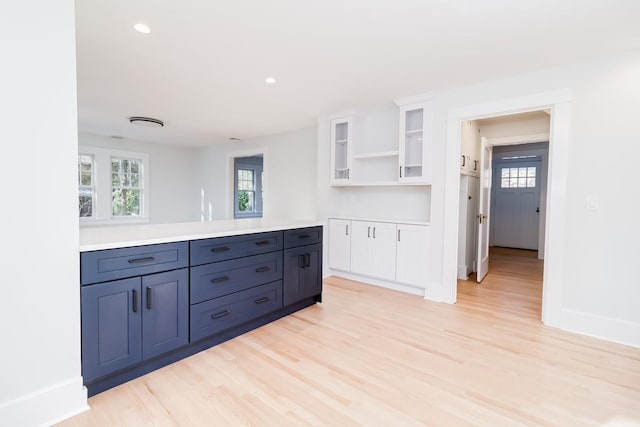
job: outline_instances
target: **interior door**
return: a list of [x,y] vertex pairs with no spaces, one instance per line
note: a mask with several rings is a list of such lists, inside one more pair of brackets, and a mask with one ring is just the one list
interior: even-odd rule
[[487,274],[489,266],[489,229],[491,185],[492,159],[492,147],[488,145],[486,138],[482,137],[481,141],[480,166],[480,198],[479,202],[477,252],[477,282],[480,283]]

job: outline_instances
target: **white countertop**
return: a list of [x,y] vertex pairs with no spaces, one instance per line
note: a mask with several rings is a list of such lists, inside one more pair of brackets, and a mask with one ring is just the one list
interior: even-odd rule
[[146,224],[84,227],[80,228],[80,252],[172,242],[265,232],[324,225],[323,221],[308,221],[277,219],[260,219],[221,220],[217,221],[157,224]]

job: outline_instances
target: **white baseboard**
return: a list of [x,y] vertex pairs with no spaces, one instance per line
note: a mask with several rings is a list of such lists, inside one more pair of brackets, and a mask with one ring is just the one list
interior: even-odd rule
[[461,280],[468,280],[469,269],[467,265],[458,265],[457,268],[457,278]]
[[87,391],[82,382],[82,377],[77,377],[48,387],[0,404],[0,419],[4,424],[14,426],[49,426],[89,409],[87,402]]
[[416,287],[395,282],[388,281],[355,274],[337,270],[330,270],[330,275],[331,275],[365,283],[407,293],[415,295],[424,296],[425,292],[423,288]]
[[636,323],[583,312],[563,307],[558,324],[549,324],[549,326],[557,327],[561,329],[629,346],[640,348],[640,324]]

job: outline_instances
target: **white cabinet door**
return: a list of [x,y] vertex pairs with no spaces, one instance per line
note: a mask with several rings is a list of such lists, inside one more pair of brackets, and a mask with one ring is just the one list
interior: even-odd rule
[[398,224],[396,237],[397,243],[396,272],[396,281],[426,289],[427,277],[427,266],[429,258],[430,232],[430,228],[426,226],[402,224]]
[[372,229],[370,241],[370,265],[373,276],[387,280],[395,280],[396,261],[396,224],[384,223],[371,223]]
[[352,155],[353,146],[354,120],[351,116],[343,118],[331,120],[331,185],[347,184],[351,181]]
[[424,102],[413,104],[400,107],[399,158],[399,182],[417,182],[424,183],[429,181],[430,177],[430,163],[432,120],[432,107],[430,102]]
[[351,235],[351,272],[358,274],[368,275],[372,275],[369,266],[369,244],[371,233],[371,223],[360,221],[351,221],[351,226],[352,230]]
[[387,280],[395,280],[395,260],[396,254],[395,235],[396,225],[389,223],[370,222],[362,221],[352,221],[351,252],[351,271],[357,274],[361,274]]
[[331,269],[349,271],[351,266],[351,220],[333,219],[329,219],[329,265]]

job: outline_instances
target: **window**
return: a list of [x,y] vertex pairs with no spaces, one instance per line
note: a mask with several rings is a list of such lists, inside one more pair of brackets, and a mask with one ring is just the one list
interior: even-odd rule
[[501,168],[501,188],[536,188],[536,167],[520,167],[504,168]]
[[79,215],[81,226],[91,226],[122,223],[136,223],[149,222],[149,157],[147,153],[136,152],[89,146],[80,146],[78,152]]
[[112,206],[112,215],[115,217],[136,217],[141,215],[142,197],[142,167],[140,159],[118,158],[112,156],[111,161]]
[[262,190],[263,164],[263,159],[260,155],[251,157],[235,158],[234,163],[234,218],[257,217],[262,217],[262,207],[263,203]]
[[78,156],[78,174],[79,196],[79,218],[90,218],[94,217],[95,193],[94,162],[93,155],[80,153]]

